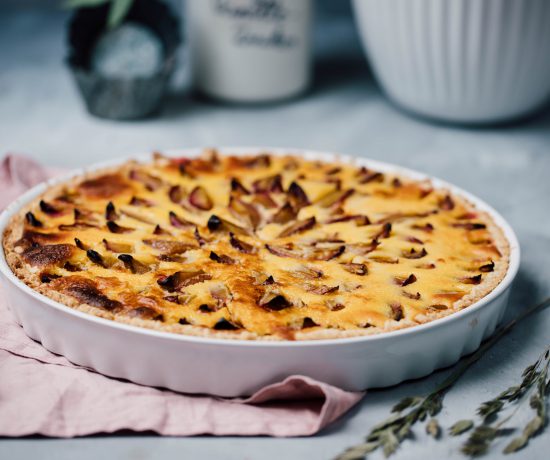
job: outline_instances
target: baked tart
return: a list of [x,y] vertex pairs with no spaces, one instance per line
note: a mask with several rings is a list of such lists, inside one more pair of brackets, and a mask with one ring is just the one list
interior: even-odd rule
[[94,172],[51,187],[12,219],[3,237],[3,247],[12,271],[33,289],[72,308],[116,321],[162,331],[207,337],[267,340],[297,340],[347,337],[388,332],[424,323],[466,308],[489,293],[503,278],[509,263],[509,244],[491,217],[460,196],[434,186],[430,181],[413,179],[344,162],[323,162],[290,155],[283,156],[267,153],[245,156],[226,156],[209,149],[198,158],[171,158],[156,153],[149,162],[130,161],[116,167]]

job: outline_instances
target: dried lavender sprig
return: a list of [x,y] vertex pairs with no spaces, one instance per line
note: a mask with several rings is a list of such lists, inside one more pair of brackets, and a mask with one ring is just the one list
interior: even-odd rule
[[[424,397],[419,396],[407,397],[394,406],[392,411],[397,413],[373,427],[366,438],[366,442],[351,447],[337,456],[334,460],[356,460],[363,459],[369,453],[382,448],[386,457],[394,453],[402,442],[411,435],[413,426],[419,421],[425,421],[427,415],[434,416],[440,412],[445,394],[464,373],[476,362],[495,344],[521,321],[529,316],[550,306],[550,296],[540,303],[528,308],[494,333],[492,337],[483,343],[478,350],[463,360],[450,375],[429,394]],[[404,415],[400,413],[406,409],[410,409]]]
[[[480,456],[485,454],[489,449],[493,441],[499,436],[505,436],[513,433],[513,429],[504,429],[503,427],[516,413],[527,399],[526,396],[535,390],[528,402],[536,414],[524,427],[521,434],[513,439],[505,448],[503,452],[507,454],[515,452],[526,446],[530,439],[538,433],[546,425],[547,383],[548,370],[550,363],[550,345],[540,356],[535,363],[527,367],[522,374],[523,379],[520,385],[512,386],[491,400],[481,404],[477,412],[484,420],[477,426],[462,447],[462,452],[470,456]],[[502,409],[514,403],[518,403],[515,410],[507,417],[499,421],[495,421]]]

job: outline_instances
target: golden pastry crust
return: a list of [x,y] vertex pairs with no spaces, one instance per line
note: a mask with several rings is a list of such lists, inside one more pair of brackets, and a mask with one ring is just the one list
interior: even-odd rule
[[9,265],[16,275],[36,291],[80,311],[124,323],[168,332],[207,337],[258,340],[299,340],[351,337],[387,332],[428,322],[465,308],[489,293],[499,284],[508,269],[509,245],[500,228],[484,213],[465,200],[426,182],[378,172],[346,163],[311,161],[300,157],[265,154],[250,156],[221,156],[209,150],[201,158],[168,158],[157,154],[150,163],[128,162],[115,168],[97,171],[50,188],[12,219],[2,241]]

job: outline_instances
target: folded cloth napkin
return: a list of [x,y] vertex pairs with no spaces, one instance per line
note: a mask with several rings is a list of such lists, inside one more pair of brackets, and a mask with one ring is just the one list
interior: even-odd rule
[[[234,435],[306,436],[314,434],[335,420],[360,401],[364,394],[348,392],[304,376],[291,376],[279,383],[266,386],[247,399],[229,399],[181,394],[106,377],[89,369],[73,364],[63,357],[53,354],[26,336],[21,327],[15,323],[0,290],[0,436],[21,436],[35,434],[60,437],[82,436],[97,433],[110,433],[118,430],[153,431],[162,435],[186,436],[203,434]],[[28,158],[9,154],[0,165],[0,209],[28,188],[56,174]]]

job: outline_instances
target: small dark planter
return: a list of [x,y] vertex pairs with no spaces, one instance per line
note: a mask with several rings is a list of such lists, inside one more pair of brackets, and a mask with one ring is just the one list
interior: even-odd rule
[[68,35],[69,55],[67,61],[88,110],[91,114],[103,118],[125,120],[143,118],[149,116],[159,108],[175,66],[177,49],[180,42],[179,22],[166,5],[158,0],[136,0],[124,21],[139,23],[147,27],[158,36],[162,43],[164,51],[164,61],[158,72],[150,77],[124,78],[113,78],[100,75],[91,69],[90,62],[93,48],[99,38],[104,31],[109,6],[80,9],[72,17],[69,26]]

